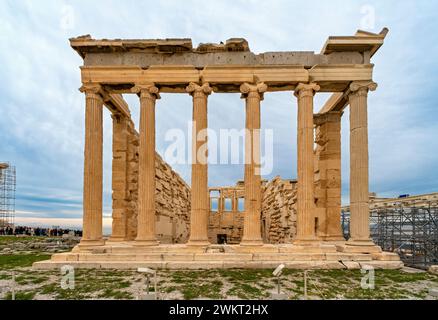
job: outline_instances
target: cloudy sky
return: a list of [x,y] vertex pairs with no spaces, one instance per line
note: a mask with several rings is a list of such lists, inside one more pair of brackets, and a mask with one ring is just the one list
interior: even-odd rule
[[[215,1],[88,1],[0,0],[0,161],[9,161],[17,167],[16,221],[21,224],[77,226],[81,224],[84,127],[84,97],[79,92],[81,59],[69,46],[68,38],[90,33],[95,38],[192,38],[194,46],[201,42],[220,42],[232,37],[246,37],[253,52],[278,51],[320,51],[329,35],[353,35],[358,28],[378,33],[385,26],[391,29],[384,45],[373,59],[375,80],[380,86],[369,96],[370,189],[382,196],[395,196],[406,193],[417,194],[438,191],[438,110],[436,93],[438,80],[438,4],[434,1],[267,1],[245,0]],[[274,129],[274,164],[272,173],[264,177],[296,178],[296,102],[291,92],[266,94],[262,107],[262,127]],[[162,155],[171,142],[165,140],[166,131],[175,128],[186,129],[191,116],[191,98],[187,95],[163,94],[157,105],[157,149]],[[244,103],[237,94],[213,94],[209,99],[209,126],[216,130],[220,128],[242,128],[244,124]],[[104,214],[108,225],[111,212],[111,121],[109,112],[104,112]],[[239,165],[211,165],[209,172],[209,185],[231,185],[243,177],[243,167]],[[342,130],[343,203],[348,203],[348,129],[348,109],[343,115]],[[136,96],[125,96],[131,107],[134,120],[138,123],[138,102]],[[190,183],[190,166],[179,165],[174,167],[186,181]],[[318,94],[315,101],[315,112],[321,107],[328,95]]]

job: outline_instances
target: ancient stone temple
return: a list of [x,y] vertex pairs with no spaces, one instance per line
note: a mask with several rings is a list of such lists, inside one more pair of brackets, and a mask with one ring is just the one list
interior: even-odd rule
[[[272,268],[283,262],[288,268],[358,268],[364,265],[386,268],[399,268],[402,264],[396,254],[384,252],[370,240],[369,206],[367,96],[378,87],[373,78],[372,57],[383,44],[388,29],[378,34],[360,31],[353,36],[330,36],[320,52],[280,52],[252,53],[246,40],[235,38],[219,44],[201,44],[195,48],[190,39],[136,40],[98,40],[83,36],[71,39],[71,46],[84,60],[81,75],[85,106],[85,136],[83,214],[83,239],[71,252],[52,255],[51,260],[35,263],[36,268],[48,268],[68,264],[81,267],[130,268],[145,266],[160,268]],[[244,181],[230,187],[208,188],[208,163],[193,159],[190,188],[155,151],[155,106],[160,103],[160,93],[186,94],[193,98],[193,137],[207,127],[207,109],[209,94],[241,93],[247,116],[241,126],[246,128],[245,157]],[[297,103],[297,180],[283,180],[279,177],[264,182],[260,175],[260,141],[256,137],[260,127],[260,110],[264,95],[278,91],[289,91],[291,107]],[[113,122],[113,165],[112,169],[113,207],[112,236],[104,238],[102,232],[102,119],[104,106],[111,110]],[[346,242],[341,231],[341,116],[348,106],[350,114],[350,205],[351,210],[350,239]],[[134,127],[129,108],[121,94],[136,94],[140,102],[140,124],[138,130]],[[314,115],[314,97],[317,92],[333,93],[319,112]],[[193,154],[197,154],[206,137],[192,142]]]

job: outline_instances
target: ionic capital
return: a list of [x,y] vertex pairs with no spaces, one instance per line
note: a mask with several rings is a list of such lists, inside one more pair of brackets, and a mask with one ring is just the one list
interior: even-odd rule
[[211,94],[213,90],[207,82],[200,85],[194,82],[190,82],[188,86],[186,88],[186,92],[187,92],[195,98],[203,98]]
[[377,87],[377,83],[376,83],[372,81],[355,81],[351,83],[349,88],[350,88],[351,93],[349,94],[352,94],[360,96],[366,96],[369,90],[370,91],[375,91]]
[[314,96],[316,92],[320,90],[320,86],[316,83],[308,83],[310,84],[303,83],[299,83],[296,87],[294,93],[294,95],[298,98],[302,98],[308,96],[314,97],[312,96]]
[[247,83],[243,83],[240,87],[240,91],[242,94],[242,98],[253,97],[259,97],[262,101],[263,99],[263,93],[267,91],[267,85],[263,82],[259,82],[254,84]]
[[136,84],[131,90],[131,92],[139,94],[141,99],[142,98],[155,99],[160,99],[159,90],[153,83],[149,83],[145,84]]
[[103,100],[102,96],[103,90],[102,86],[100,84],[94,83],[84,83],[79,89],[80,92],[85,93],[85,94],[87,98],[91,98]]

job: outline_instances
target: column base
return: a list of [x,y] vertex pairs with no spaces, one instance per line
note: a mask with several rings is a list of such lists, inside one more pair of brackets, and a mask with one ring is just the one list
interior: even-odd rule
[[375,246],[375,244],[372,239],[368,238],[364,239],[358,239],[350,238],[347,242],[346,240],[346,245],[357,246]]
[[101,239],[96,240],[82,239],[81,239],[79,244],[77,245],[80,247],[88,247],[97,246],[101,246],[105,245],[105,240]]
[[260,239],[252,240],[248,240],[242,239],[240,243],[241,246],[262,246],[264,244],[262,239],[258,240]]
[[331,236],[326,236],[322,237],[322,240],[327,241],[346,241],[344,237],[340,235],[339,236],[333,235]]
[[122,242],[128,240],[124,237],[118,236],[112,236],[106,241],[109,242]]
[[382,251],[381,247],[375,244],[372,240],[372,239],[367,238],[363,239],[351,239],[351,238],[342,245],[337,246],[337,250],[341,252],[350,253],[360,253],[377,254],[382,252]]
[[350,253],[374,254],[378,254],[382,252],[382,251],[381,247],[374,244],[372,245],[353,245],[349,244],[345,243],[347,244],[336,245],[336,247],[339,252]]
[[302,236],[295,238],[292,242],[293,244],[300,245],[313,245],[321,242],[321,239],[313,235],[309,236]]
[[188,246],[209,246],[211,243],[207,240],[195,240],[189,239],[187,243],[185,244]]
[[134,244],[134,246],[158,246],[160,244],[158,240],[154,239],[135,239]]

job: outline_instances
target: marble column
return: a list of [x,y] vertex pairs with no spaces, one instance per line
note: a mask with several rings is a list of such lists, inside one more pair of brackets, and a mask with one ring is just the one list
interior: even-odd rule
[[377,88],[377,84],[371,81],[360,81],[354,82],[350,85],[349,103],[350,107],[350,238],[348,243],[354,245],[373,245],[370,235],[369,218],[369,166],[368,143],[367,104],[367,98],[369,90],[373,91]]
[[191,185],[191,206],[190,229],[190,236],[188,241],[188,245],[209,245],[208,234],[209,198],[208,189],[208,166],[207,161],[208,157],[207,144],[207,131],[208,126],[207,115],[207,96],[212,93],[212,89],[207,82],[202,85],[191,83],[187,86],[186,91],[192,95],[193,99],[192,146],[192,162]]
[[101,86],[88,84],[81,87],[80,91],[85,93],[86,99],[85,122],[85,138],[84,161],[84,177],[83,200],[83,234],[80,245],[103,245],[104,241],[102,238],[102,219],[103,165],[102,161],[103,153],[103,100],[101,96]]
[[296,243],[317,240],[315,233],[315,224],[314,179],[314,135],[313,112],[313,98],[315,94],[320,88],[316,83],[307,84],[299,83],[295,90],[295,95],[298,100],[298,116],[297,153],[297,174],[298,178],[297,185],[297,234],[295,240]]
[[137,229],[137,236],[134,242],[138,245],[158,245],[155,231],[156,227],[155,196],[155,112],[155,100],[160,98],[157,87],[152,84],[138,84],[132,90],[140,95],[140,114],[139,137],[139,168],[138,191],[138,206]]
[[243,97],[246,101],[246,119],[245,142],[245,161],[244,184],[245,202],[243,234],[240,245],[263,245],[261,233],[261,194],[260,149],[260,128],[261,124],[260,109],[260,103],[263,98],[263,94],[267,89],[267,85],[261,82],[256,84],[243,83],[240,88]]

